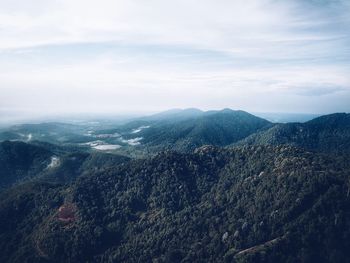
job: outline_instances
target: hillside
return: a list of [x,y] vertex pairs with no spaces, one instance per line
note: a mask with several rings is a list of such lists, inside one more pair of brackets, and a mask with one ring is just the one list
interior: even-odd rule
[[340,158],[322,156],[286,146],[259,146],[228,149],[205,146],[190,154],[183,154],[167,151],[145,160],[137,160],[94,173],[85,174],[68,187],[40,183],[20,185],[0,197],[0,245],[3,251],[0,255],[0,262],[207,262],[344,262],[348,259],[350,242],[349,163]]
[[[161,117],[157,116],[150,119],[148,118],[129,123],[117,129],[100,132],[110,134],[117,133],[121,135],[130,145],[129,149],[146,153],[155,153],[164,150],[174,150],[182,152],[191,152],[196,148],[205,145],[225,146],[240,140],[266,127],[270,127],[271,123],[265,120],[243,111],[236,111],[228,109],[217,111],[200,112],[193,109],[183,110],[183,115],[178,112],[170,114],[161,114]],[[183,116],[183,118],[178,117]]]
[[75,125],[66,123],[50,122],[49,123],[29,124],[24,124],[12,126],[4,130],[0,131],[0,141],[9,140],[20,140],[25,142],[29,142],[37,140],[39,141],[57,144],[69,143],[83,143],[89,141],[89,137],[83,134],[85,133],[87,127],[83,125]]
[[37,146],[28,144],[21,142],[15,142],[5,141],[0,143],[0,190],[13,184],[19,181],[27,179],[34,176],[42,171],[49,165],[51,160],[52,152],[44,148]]
[[129,158],[123,156],[100,153],[86,153],[71,151],[68,149],[46,143],[35,142],[32,144],[16,141],[5,141],[0,143],[0,191],[16,184],[31,180],[37,180],[60,183],[66,183],[73,180],[82,173],[94,171],[106,168],[110,166],[114,166],[123,162],[129,161]]
[[238,143],[240,145],[262,145],[269,144],[274,145],[287,144],[304,148],[308,150],[326,153],[333,153],[337,154],[350,153],[350,114],[342,113],[335,113],[337,114],[325,115],[314,119],[305,123],[296,123],[278,124],[266,130],[257,133],[250,136]]
[[29,124],[16,125],[0,131],[0,141],[9,140],[14,140],[38,144],[49,143],[69,150],[91,152],[106,152],[140,158],[146,157],[167,149],[183,152],[190,152],[200,146],[210,144],[218,146],[225,146],[238,141],[262,129],[273,125],[268,121],[243,111],[236,111],[229,109],[217,111],[202,111],[198,109],[189,108],[184,110],[176,109],[134,119],[124,124],[113,123],[104,121],[88,122],[83,121],[73,124],[53,122],[49,123]]

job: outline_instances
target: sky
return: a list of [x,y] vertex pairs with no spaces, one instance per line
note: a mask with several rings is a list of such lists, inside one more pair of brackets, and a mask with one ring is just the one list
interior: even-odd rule
[[16,116],[33,116],[74,113],[104,113],[113,114],[160,111],[172,108],[196,107],[204,110],[227,108],[246,110],[252,112],[328,113],[350,111],[350,1],[346,0],[167,0],[24,0],[0,0],[0,118],[10,118]]

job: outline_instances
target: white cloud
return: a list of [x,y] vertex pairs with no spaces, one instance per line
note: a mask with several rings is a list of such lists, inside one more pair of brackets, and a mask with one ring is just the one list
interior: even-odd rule
[[[350,9],[344,0],[332,6],[313,5],[311,10],[306,1],[290,0],[285,1],[257,0],[234,1],[192,0],[167,1],[161,0],[104,0],[100,1],[84,0],[29,1],[9,0],[0,0],[0,96],[1,108],[12,109],[21,108],[47,112],[84,111],[156,110],[174,107],[231,107],[265,111],[276,110],[292,110],[285,104],[290,104],[297,111],[313,111],[306,105],[310,102],[318,112],[323,107],[315,107],[313,95],[301,100],[297,96],[318,92],[325,87],[339,87],[342,98],[349,98],[350,77],[349,70],[349,21],[346,15]],[[288,103],[271,103],[271,99],[279,99]],[[328,109],[341,110],[335,102]]]
[[242,1],[234,1],[222,0],[218,1],[208,0],[197,1],[193,0],[166,1],[160,0],[153,0],[145,2],[141,0],[103,0],[98,2],[90,0],[80,0],[66,1],[34,1],[33,6],[41,7],[40,12],[33,8],[26,6],[16,9],[12,8],[17,4],[9,2],[5,5],[0,14],[0,23],[2,28],[1,41],[1,48],[16,48],[46,44],[110,41],[121,41],[127,43],[151,43],[192,45],[197,47],[223,50],[240,53],[261,51],[261,45],[266,48],[274,41],[291,41],[328,39],[328,37],[315,32],[304,35],[299,32],[292,32],[296,29],[316,26],[325,21],[316,19],[322,19],[321,14],[314,14],[309,18],[305,16],[305,12],[296,14],[300,7],[295,1],[248,0]]

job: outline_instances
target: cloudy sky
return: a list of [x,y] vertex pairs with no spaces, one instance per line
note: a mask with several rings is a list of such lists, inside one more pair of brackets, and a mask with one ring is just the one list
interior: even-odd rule
[[173,108],[196,107],[203,109],[233,108],[256,112],[324,113],[350,111],[350,1],[342,0],[136,0],[0,0],[0,114],[8,116],[19,114],[39,115],[44,114],[77,113],[151,112]]

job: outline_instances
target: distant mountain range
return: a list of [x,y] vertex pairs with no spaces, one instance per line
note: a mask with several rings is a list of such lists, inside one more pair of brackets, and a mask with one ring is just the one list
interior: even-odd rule
[[58,145],[81,151],[88,151],[95,150],[112,152],[133,157],[144,157],[163,150],[174,150],[182,152],[190,152],[203,145],[227,146],[236,144],[288,144],[302,147],[306,149],[327,152],[349,151],[349,114],[339,113],[322,116],[303,123],[273,123],[243,111],[236,111],[229,109],[218,111],[203,111],[196,109],[176,109],[153,115],[131,120],[125,124],[119,124],[113,129],[102,124],[89,122],[76,124],[52,123],[17,125],[1,131],[0,140],[18,140],[26,142],[40,141]]
[[132,156],[144,156],[164,150],[169,149],[185,152],[189,152],[202,145],[211,144],[219,146],[226,146],[242,139],[264,128],[271,127],[272,124],[268,121],[243,111],[237,111],[226,109],[219,111],[210,111],[204,112],[197,109],[186,109],[184,110],[172,110],[150,116],[135,119],[123,125],[118,125],[114,128],[105,129],[105,126],[90,122],[77,124],[55,123],[29,124],[13,126],[0,132],[0,140],[17,140],[27,142],[40,141],[81,150],[105,150]]
[[255,113],[252,113],[257,116],[268,120],[274,123],[280,123],[297,122],[301,122],[301,123],[309,121],[322,115],[320,114],[315,114],[295,113],[274,113],[272,112],[268,113],[264,113],[259,112]]

